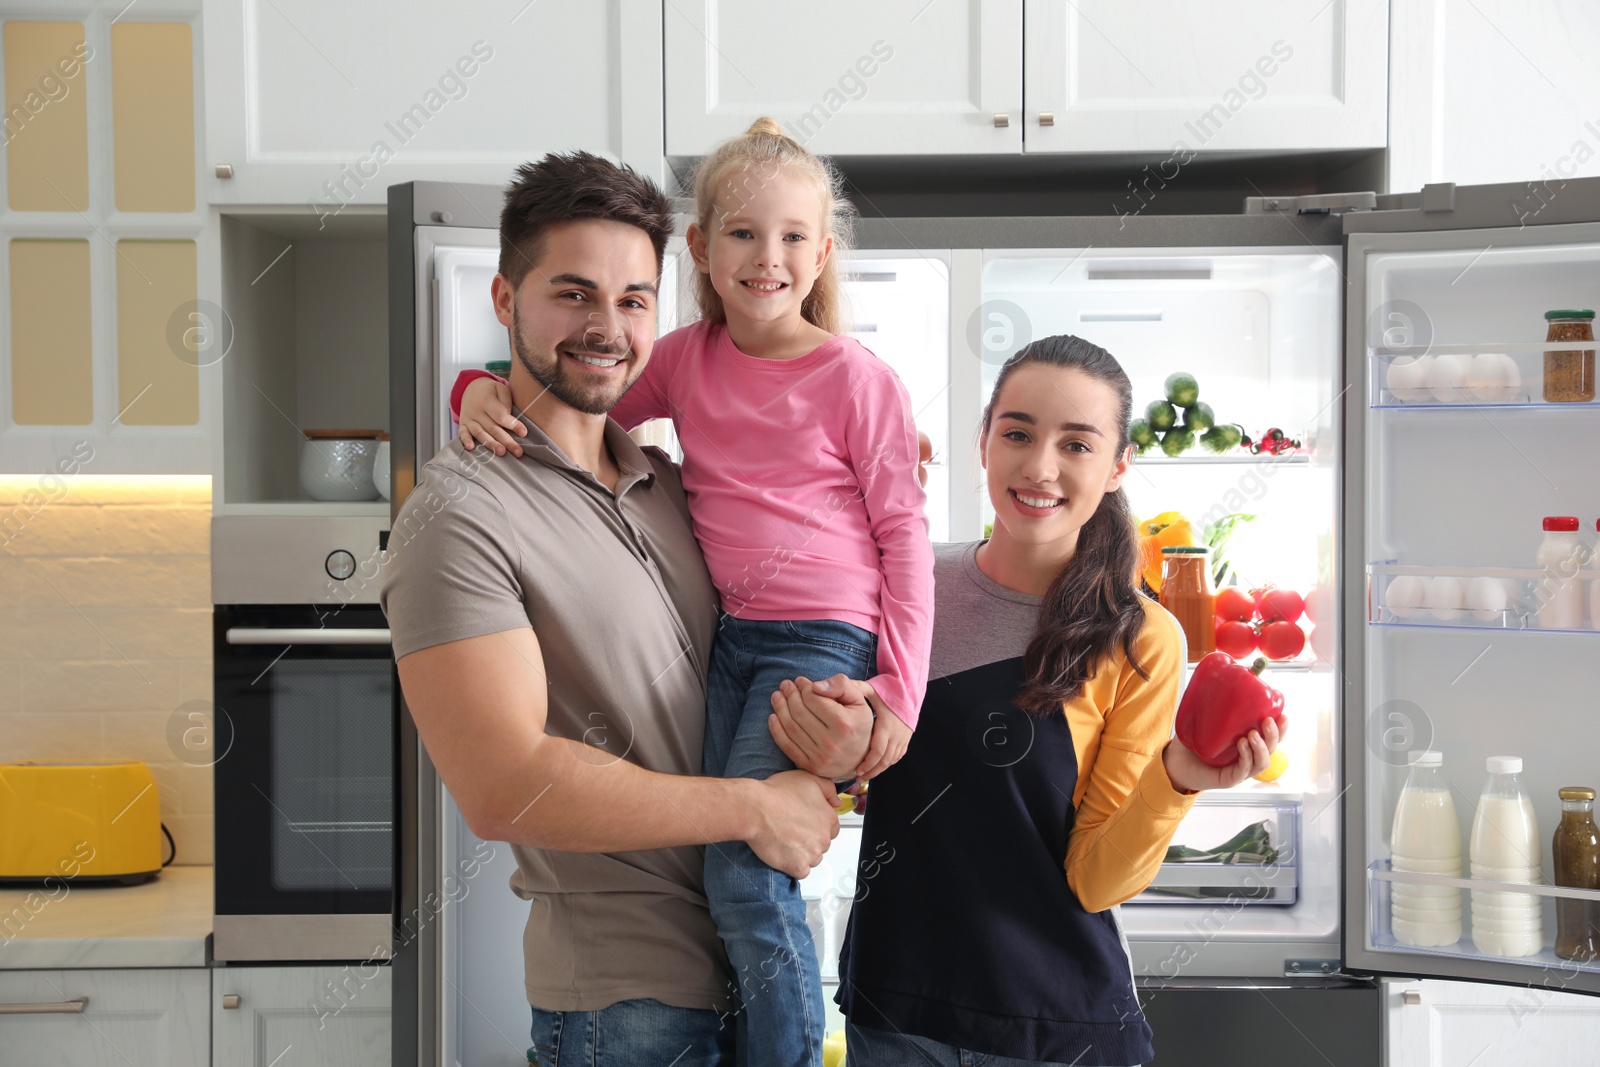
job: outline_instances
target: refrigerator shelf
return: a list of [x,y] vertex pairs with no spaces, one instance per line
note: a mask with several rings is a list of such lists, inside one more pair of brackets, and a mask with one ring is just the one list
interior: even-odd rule
[[1265,462],[1272,465],[1310,465],[1311,459],[1310,452],[1302,451],[1290,455],[1274,457],[1264,454],[1252,454],[1244,452],[1219,455],[1205,454],[1170,457],[1160,454],[1136,455],[1135,462],[1142,467],[1160,466],[1175,467],[1208,466],[1247,466]]
[[[1372,626],[1438,629],[1463,629],[1590,634],[1600,632],[1585,625],[1568,630],[1539,626],[1540,597],[1549,595],[1548,573],[1539,567],[1472,567],[1403,565],[1386,562],[1368,564],[1368,621]],[[1503,594],[1490,593],[1494,599],[1504,603],[1504,608],[1434,608],[1421,604],[1403,603],[1398,611],[1390,605],[1390,590],[1397,579],[1408,576],[1423,580],[1451,577],[1461,584],[1463,595],[1470,595],[1470,583],[1483,578],[1501,583]],[[1588,583],[1600,580],[1600,569],[1585,569],[1554,577],[1556,582],[1575,582],[1587,592]]]
[[1484,891],[1509,892],[1550,898],[1584,900],[1600,902],[1600,891],[1538,883],[1509,882],[1465,876],[1452,876],[1392,870],[1390,860],[1379,860],[1369,864],[1369,879],[1382,882]]
[[1576,341],[1507,341],[1505,342],[1437,343],[1409,346],[1369,346],[1368,351],[1374,358],[1384,358],[1450,355],[1475,355],[1489,352],[1511,354],[1541,354],[1548,351],[1586,350],[1600,346],[1600,342]]
[[1552,402],[1534,398],[1527,390],[1521,390],[1516,398],[1504,401],[1478,401],[1465,399],[1457,402],[1421,401],[1401,401],[1392,397],[1388,390],[1379,391],[1379,398],[1370,405],[1373,410],[1386,411],[1465,411],[1492,410],[1498,412],[1548,410],[1582,411],[1600,408],[1600,400],[1584,402]]
[[[1376,950],[1439,958],[1493,961],[1552,970],[1573,977],[1579,973],[1600,974],[1600,960],[1578,961],[1559,958],[1553,951],[1553,940],[1535,954],[1523,957],[1509,957],[1489,955],[1477,949],[1472,940],[1470,900],[1464,900],[1462,910],[1463,937],[1452,945],[1426,947],[1403,944],[1394,937],[1390,928],[1390,906],[1389,887],[1394,883],[1443,886],[1469,890],[1512,891],[1536,896],[1600,901],[1600,891],[1575,889],[1557,886],[1501,882],[1481,879],[1392,871],[1388,859],[1369,863],[1367,901],[1371,910],[1369,947]],[[1554,931],[1553,920],[1546,914],[1545,933],[1553,939]]]
[[1264,824],[1266,836],[1277,853],[1270,863],[1200,860],[1163,862],[1149,887],[1127,904],[1259,904],[1292,905],[1298,900],[1299,874],[1299,823],[1303,796],[1298,793],[1247,794],[1229,792],[1199,799],[1185,824],[1186,841],[1173,843],[1196,847],[1192,837],[1197,833],[1230,834],[1229,845],[1255,824]]

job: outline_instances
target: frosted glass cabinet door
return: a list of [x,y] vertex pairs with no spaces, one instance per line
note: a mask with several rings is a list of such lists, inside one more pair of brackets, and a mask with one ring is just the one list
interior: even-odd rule
[[[517,164],[552,150],[585,149],[627,161],[658,180],[661,176],[661,7],[653,0],[601,0],[579,3],[441,5],[430,0],[359,0],[335,5],[316,0],[206,0],[203,11],[207,148],[202,199],[213,202],[305,204],[332,212],[349,203],[384,204],[388,185],[418,179],[504,184]],[[212,176],[222,163],[232,167],[231,179]]]
[[818,153],[878,155],[1016,153],[1021,151],[1022,62],[1022,4],[1016,0],[895,0],[870,4],[841,0],[799,4],[720,4],[712,0],[671,0],[664,15],[667,154],[698,157],[763,114],[777,118],[794,137]]
[[[1237,0],[1179,4],[1158,0],[1026,0],[1026,115],[1024,137],[1028,152],[1175,152],[1174,166],[1189,161],[1178,145],[1190,151],[1330,149],[1384,146],[1387,127],[1388,4],[1383,0]],[[1169,182],[1177,172],[1160,174]]]

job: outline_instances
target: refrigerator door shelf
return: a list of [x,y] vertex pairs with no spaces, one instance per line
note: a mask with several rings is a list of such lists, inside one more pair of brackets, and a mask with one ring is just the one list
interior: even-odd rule
[[[1561,959],[1548,943],[1536,954],[1524,957],[1490,956],[1478,950],[1472,940],[1470,898],[1462,902],[1463,937],[1453,946],[1419,947],[1402,944],[1394,938],[1390,928],[1390,889],[1393,884],[1425,885],[1479,891],[1513,892],[1545,899],[1576,899],[1600,902],[1600,890],[1586,890],[1539,884],[1511,883],[1472,878],[1393,871],[1388,860],[1379,860],[1368,865],[1368,898],[1371,907],[1370,948],[1456,959],[1490,961],[1556,973],[1569,979],[1582,974],[1600,977],[1600,960],[1581,961]],[[1554,935],[1555,925],[1551,908],[1546,907],[1544,928],[1547,935]]]
[[[1369,610],[1368,621],[1374,626],[1436,629],[1517,630],[1590,635],[1600,632],[1590,626],[1574,629],[1553,629],[1539,626],[1538,609],[1542,585],[1550,576],[1541,568],[1424,566],[1377,563],[1368,565]],[[1414,578],[1425,584],[1436,578],[1451,578],[1458,582],[1466,601],[1460,608],[1434,607],[1412,601],[1422,588],[1414,583],[1408,591],[1392,593],[1397,578]],[[1474,581],[1482,577],[1500,583],[1504,597],[1495,595],[1475,607],[1470,603]],[[1587,590],[1587,583],[1600,579],[1600,570],[1587,569],[1556,576],[1558,580],[1576,582]]]

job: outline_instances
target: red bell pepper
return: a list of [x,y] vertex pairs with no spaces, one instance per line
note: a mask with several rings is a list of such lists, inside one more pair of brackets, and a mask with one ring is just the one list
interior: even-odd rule
[[1213,652],[1203,657],[1195,667],[1177,711],[1176,732],[1178,739],[1208,765],[1222,768],[1238,761],[1237,742],[1271,718],[1283,724],[1284,695],[1264,683],[1259,676],[1268,664],[1264,658],[1258,658],[1250,668],[1237,663],[1225,652]]

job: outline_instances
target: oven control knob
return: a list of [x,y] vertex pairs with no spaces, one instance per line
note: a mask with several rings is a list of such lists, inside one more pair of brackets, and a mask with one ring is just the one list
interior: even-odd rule
[[348,579],[356,572],[356,562],[353,554],[346,550],[340,550],[332,551],[325,560],[325,570],[331,578],[342,581]]

